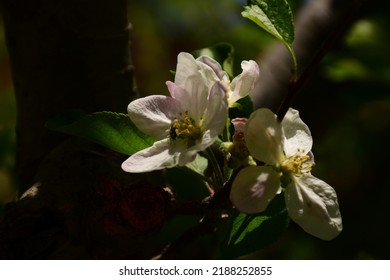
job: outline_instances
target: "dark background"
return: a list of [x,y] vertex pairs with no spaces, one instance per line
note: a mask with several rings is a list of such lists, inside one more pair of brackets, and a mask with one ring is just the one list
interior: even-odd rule
[[[344,229],[338,238],[329,242],[322,241],[308,235],[292,223],[287,232],[275,243],[249,258],[304,259],[390,259],[390,224],[388,202],[390,198],[388,141],[390,118],[390,58],[388,47],[390,43],[390,21],[388,17],[389,5],[387,1],[372,1],[364,4],[358,18],[342,39],[336,42],[331,51],[317,67],[294,102],[293,107],[299,110],[302,118],[310,127],[314,140],[313,150],[317,163],[312,173],[333,186],[338,194]],[[239,15],[245,1],[173,0],[145,0],[141,1],[129,1],[129,18],[132,25],[131,38],[136,81],[140,95],[157,94],[168,94],[164,82],[172,78],[169,70],[175,69],[177,54],[181,51],[190,52],[222,41],[231,43],[235,48],[235,66],[238,73],[240,61],[244,59],[257,59],[261,68],[262,59],[270,49],[275,48],[275,40]],[[16,112],[10,68],[4,36],[3,24],[0,17],[0,205],[16,199],[18,182],[14,172],[15,132]],[[295,7],[299,6],[299,1],[292,1]],[[124,111],[128,104],[123,104]]]

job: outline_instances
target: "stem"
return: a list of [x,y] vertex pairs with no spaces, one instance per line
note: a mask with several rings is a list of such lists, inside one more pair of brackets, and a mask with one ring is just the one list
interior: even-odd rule
[[230,120],[231,122],[230,118],[227,118],[226,124],[222,134],[222,139],[225,143],[226,142],[230,141],[230,137],[231,137],[229,129],[230,125]]
[[292,60],[291,78],[290,80],[295,81],[297,80],[298,74],[298,65],[294,50],[293,49],[293,48],[287,45],[286,46],[289,52],[290,56]]
[[224,183],[223,175],[217,160],[214,153],[211,148],[207,148],[206,151],[208,157],[210,161],[216,176],[216,181],[214,185],[215,185],[215,190],[217,190],[221,189]]

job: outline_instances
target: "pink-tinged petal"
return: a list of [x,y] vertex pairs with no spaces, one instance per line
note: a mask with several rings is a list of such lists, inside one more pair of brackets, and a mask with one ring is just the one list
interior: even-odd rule
[[161,169],[174,167],[178,163],[177,158],[170,150],[171,143],[170,139],[165,139],[154,143],[154,145],[138,152],[129,157],[127,160],[122,163],[122,169],[127,172],[134,173],[139,173],[148,172]]
[[172,97],[173,97],[180,102],[185,110],[184,109],[183,114],[186,110],[191,118],[192,117],[198,125],[200,120],[207,105],[207,99],[209,90],[199,77],[201,76],[192,76],[187,78],[186,83],[185,81],[186,86],[185,88],[169,81],[166,82],[168,88],[170,92]]
[[246,124],[248,120],[247,118],[236,118],[232,120],[231,121],[232,125],[233,123],[234,128],[234,132],[235,134],[239,134],[244,133],[246,125]]
[[281,126],[277,119],[277,116],[270,110],[266,108],[262,108],[253,112],[247,122],[245,129],[245,139],[247,147],[251,155],[258,160],[268,164],[273,165],[282,161],[284,157],[283,152],[283,134]]
[[199,62],[203,63],[213,70],[213,71],[216,75],[220,81],[229,81],[229,78],[226,72],[223,70],[221,66],[217,61],[212,58],[208,56],[203,55],[196,59],[197,62]]
[[[217,69],[214,69],[209,65],[200,61],[197,60],[197,62],[199,69],[199,73],[203,81],[203,84],[208,88],[209,92],[210,90],[214,85],[216,81],[217,82],[221,80],[220,79],[217,75],[222,73],[216,73],[215,70]],[[223,76],[224,82],[227,86],[227,81],[229,81],[227,74],[224,78]],[[225,88],[225,93],[226,91],[226,86]]]
[[167,81],[166,84],[167,87],[169,92],[170,92],[171,97],[174,98],[181,103],[183,103],[185,104],[189,102],[189,100],[187,101],[191,96],[190,95],[184,88],[170,81]]
[[128,114],[130,118],[137,127],[139,129],[146,134],[150,135],[158,139],[162,139],[168,136],[172,121],[183,109],[179,101],[170,97],[159,95],[154,95],[135,100],[128,105]]
[[176,84],[170,81],[166,81],[166,83],[165,83],[172,98],[173,98],[177,99],[179,98],[176,98],[175,93],[176,90],[175,90],[177,86]]
[[311,150],[313,141],[310,131],[307,125],[303,122],[299,116],[299,112],[296,110],[290,108],[286,114],[282,122],[282,126],[285,138],[284,145],[284,150],[287,157],[294,156],[292,155],[296,154],[298,149],[302,152],[307,153]]
[[330,240],[338,236],[342,229],[342,220],[335,190],[329,185],[323,181],[311,175],[307,175],[300,177],[294,177],[292,183],[287,186],[285,192],[285,197],[287,209],[292,220],[302,227],[307,232],[312,235],[324,240]]
[[232,104],[242,98],[248,95],[252,91],[259,76],[259,66],[255,61],[251,60],[249,61],[242,61],[241,66],[243,70],[241,74],[234,78],[231,84],[231,92],[229,98],[229,104]]
[[203,122],[202,127],[204,131],[210,130],[210,137],[216,139],[223,130],[226,124],[227,119],[228,115],[228,108],[226,95],[223,90],[221,86],[221,82],[216,82],[212,88],[207,100],[207,106],[205,109],[203,117]]
[[233,182],[230,194],[230,199],[235,207],[242,212],[252,214],[264,211],[280,189],[280,174],[274,171],[271,167],[263,166],[251,166],[245,168],[240,171]]

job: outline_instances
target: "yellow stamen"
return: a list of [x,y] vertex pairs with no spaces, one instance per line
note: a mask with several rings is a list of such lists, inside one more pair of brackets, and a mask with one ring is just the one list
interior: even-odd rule
[[201,138],[202,134],[201,128],[196,124],[194,119],[189,116],[188,117],[188,112],[183,113],[181,111],[179,114],[179,118],[175,117],[172,122],[170,133],[170,138],[173,140],[179,139],[183,139],[188,141],[188,145],[191,146],[195,144],[195,141],[199,140]]
[[310,172],[315,163],[312,161],[310,156],[306,154],[304,150],[297,149],[297,153],[290,157],[285,159],[281,164],[281,168],[284,173],[292,173],[297,176],[301,176]]

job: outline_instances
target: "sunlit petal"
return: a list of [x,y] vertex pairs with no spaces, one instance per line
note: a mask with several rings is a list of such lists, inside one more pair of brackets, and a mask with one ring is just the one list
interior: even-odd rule
[[229,97],[229,103],[231,104],[248,95],[252,91],[259,76],[259,69],[258,65],[255,61],[251,60],[252,61],[242,61],[241,66],[243,70],[241,74],[234,78],[231,84],[231,93]]
[[170,150],[171,143],[169,139],[165,139],[154,143],[154,145],[138,152],[129,157],[127,160],[122,163],[122,169],[127,172],[135,173],[150,172],[148,171],[159,170],[175,166],[178,162],[178,157]]
[[313,141],[312,142],[312,137],[309,129],[307,125],[303,122],[299,116],[299,112],[296,110],[290,108],[286,114],[282,122],[282,125],[285,138],[284,145],[284,150],[287,157],[294,155],[298,149],[307,153],[311,150]]
[[185,84],[188,77],[193,76],[198,76],[199,74],[199,68],[197,63],[193,56],[190,54],[185,52],[181,52],[178,56],[178,60],[176,69],[175,78],[175,84],[184,88],[185,88]]
[[335,190],[329,185],[323,181],[311,175],[307,175],[299,177],[295,177],[290,185],[288,185],[285,191],[285,195],[286,205],[291,219],[303,228],[307,232],[312,235],[325,240],[330,240],[336,237],[342,230],[342,220]]
[[253,112],[247,122],[245,130],[245,139],[249,152],[254,158],[267,164],[273,165],[280,162],[283,158],[283,135],[281,126],[277,119],[276,115],[271,110],[263,108]]

